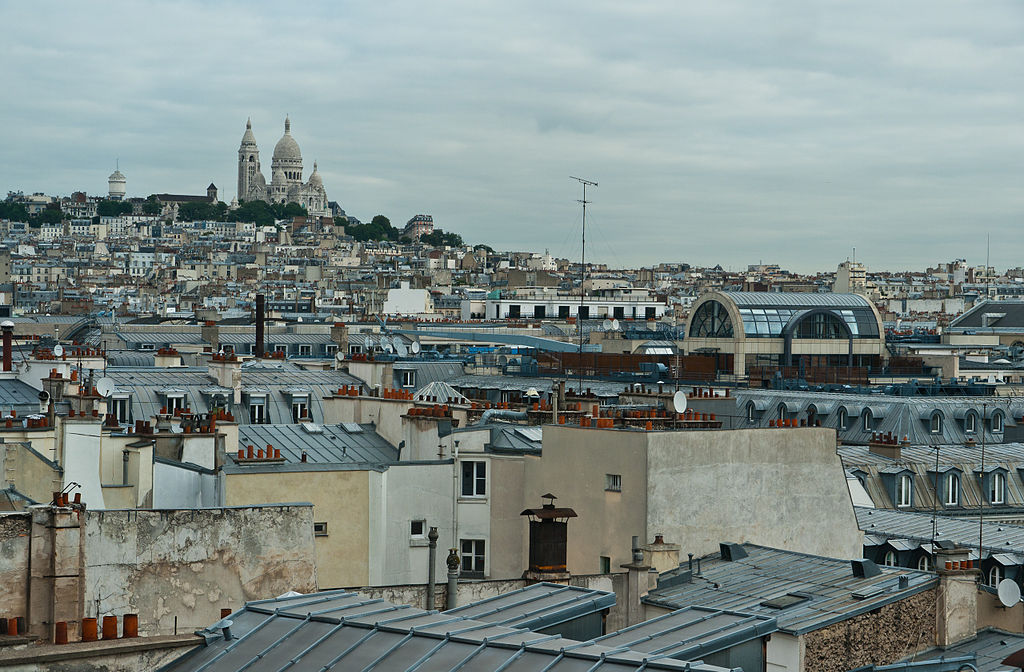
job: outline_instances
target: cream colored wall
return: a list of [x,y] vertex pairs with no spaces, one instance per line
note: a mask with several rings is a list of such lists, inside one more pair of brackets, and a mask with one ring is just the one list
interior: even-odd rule
[[981,590],[977,590],[977,626],[978,630],[990,627],[1014,633],[1024,633],[1024,603],[1020,602],[1012,608],[1005,608],[1000,602],[997,595]]
[[328,523],[328,535],[315,537],[318,579],[321,589],[337,587],[369,584],[370,508],[369,471],[310,471],[300,472],[229,474],[225,476],[225,506],[281,502],[308,501],[314,505],[313,521]]
[[42,503],[49,502],[52,498],[52,493],[60,490],[63,486],[60,476],[54,468],[29,450],[24,443],[7,443],[0,446],[0,474],[9,485],[35,501]]
[[794,551],[839,558],[856,558],[862,555],[862,534],[857,524],[842,463],[836,453],[835,430],[822,428],[750,429],[720,431],[643,432],[650,446],[647,464],[649,495],[647,528],[653,533],[663,534],[666,542],[680,544],[683,557],[691,552],[698,556],[719,550],[719,542],[750,542]]
[[[549,492],[557,496],[556,506],[573,508],[579,516],[569,521],[567,563],[572,574],[591,574],[600,572],[600,556],[610,557],[612,570],[631,561],[631,536],[647,537],[647,465],[645,432],[621,430],[589,429],[568,426],[546,425],[543,429],[543,456],[525,458],[522,509],[543,505],[542,495]],[[605,491],[606,474],[621,474],[622,491],[618,493]]]
[[501,456],[492,454],[490,462],[491,471],[490,534],[491,543],[490,578],[500,579],[520,577],[527,568],[528,556],[528,522],[526,517],[520,515],[523,509],[522,500],[526,468],[524,459],[532,459],[519,456]]

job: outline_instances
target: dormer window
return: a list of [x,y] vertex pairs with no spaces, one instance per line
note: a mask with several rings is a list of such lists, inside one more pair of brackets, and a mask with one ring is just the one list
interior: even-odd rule
[[778,420],[786,420],[786,408],[785,404],[780,404],[778,407]]
[[909,474],[904,474],[899,477],[897,493],[897,507],[911,507],[913,495],[913,476]]
[[942,430],[942,417],[940,413],[936,412],[931,415],[930,422],[930,432],[934,434],[939,434]]
[[863,424],[863,432],[871,432],[873,428],[872,425],[872,415],[870,410],[865,409],[862,416]]
[[957,473],[951,472],[946,474],[943,480],[943,485],[942,500],[945,506],[959,506],[960,502],[960,478]]
[[308,397],[296,395],[292,399],[292,413],[293,423],[309,422],[310,420],[308,402]]
[[174,394],[168,394],[166,398],[166,408],[168,414],[174,415],[176,411],[184,410],[185,406],[185,398],[184,394],[176,393]]
[[124,425],[131,424],[131,410],[130,397],[127,395],[114,395],[111,400],[109,413],[113,415],[118,423]]
[[988,489],[989,504],[1005,504],[1005,477],[1002,472],[996,471],[989,474]]
[[964,422],[964,429],[965,433],[972,434],[976,432],[977,424],[977,414],[972,411],[966,414]]
[[846,408],[840,408],[838,414],[838,428],[841,430],[846,430],[848,426],[848,414]]
[[999,433],[1003,432],[1004,421],[1002,413],[998,411],[992,414],[991,421],[991,429],[993,433]]
[[249,405],[249,418],[251,424],[267,424],[266,400],[266,396],[250,396]]
[[884,565],[886,566],[893,567],[897,566],[897,557],[895,551],[887,551],[884,557]]
[[747,420],[749,424],[754,424],[756,421],[756,408],[754,402],[749,402],[747,405]]

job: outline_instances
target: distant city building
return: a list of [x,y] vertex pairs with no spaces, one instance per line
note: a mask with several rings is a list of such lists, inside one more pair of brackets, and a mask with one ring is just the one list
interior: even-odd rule
[[108,177],[108,190],[110,200],[123,200],[126,194],[126,176],[117,169]]
[[284,134],[275,146],[271,169],[272,178],[269,188],[261,171],[259,152],[251,127],[251,120],[247,120],[246,129],[238,153],[238,174],[237,197],[243,201],[261,200],[270,203],[285,203],[294,202],[303,206],[311,216],[331,216],[327,196],[315,162],[312,173],[307,181],[303,183],[303,166],[300,148],[290,133],[290,120],[286,117]]
[[407,223],[403,231],[403,235],[415,241],[419,239],[422,235],[427,235],[433,232],[433,219],[431,215],[418,214],[411,218]]

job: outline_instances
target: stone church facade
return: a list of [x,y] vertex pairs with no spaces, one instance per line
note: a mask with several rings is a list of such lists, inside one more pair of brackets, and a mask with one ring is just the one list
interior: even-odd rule
[[247,120],[246,127],[238,153],[238,174],[237,197],[240,201],[260,200],[270,203],[284,203],[295,202],[305,207],[311,216],[326,216],[330,215],[327,196],[316,163],[307,181],[303,182],[303,164],[300,149],[290,132],[290,120],[286,117],[284,134],[275,146],[271,167],[271,181],[268,185],[262,173],[258,148],[251,127],[251,120]]

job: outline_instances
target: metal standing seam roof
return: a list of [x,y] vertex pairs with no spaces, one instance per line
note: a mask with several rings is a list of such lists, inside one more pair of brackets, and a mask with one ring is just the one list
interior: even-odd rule
[[538,583],[524,588],[485,599],[471,604],[446,611],[445,615],[462,617],[514,628],[525,628],[531,630],[542,630],[588,614],[596,613],[615,605],[614,593],[578,587],[546,583]]
[[[855,507],[855,512],[859,527],[876,540],[881,537],[913,540],[922,543],[929,543],[933,537],[932,518],[931,514]],[[1024,555],[1024,527],[995,522],[981,523],[985,553]],[[945,517],[938,517],[935,538],[939,540],[947,540],[967,548],[978,549],[979,521]]]
[[281,451],[281,456],[289,463],[301,463],[303,451],[307,456],[307,463],[353,463],[386,464],[398,461],[398,451],[376,432],[373,424],[357,425],[351,430],[344,425],[312,425],[308,428],[301,424],[278,424],[270,425],[248,424],[239,426],[238,449],[245,449],[249,444],[261,449],[268,444]]
[[39,390],[18,379],[1,379],[0,384],[0,413],[8,416],[13,408],[20,415],[39,413],[40,407]]
[[976,655],[976,665],[980,672],[995,672],[999,670],[1006,670],[1012,666],[1004,665],[1002,661],[1012,654],[1024,649],[1024,635],[1009,633],[994,629],[987,629],[978,633],[977,638],[942,649],[936,649],[923,653],[919,653],[914,656],[914,661],[931,660],[943,658],[948,659],[971,654]]
[[683,659],[697,659],[770,634],[779,629],[775,618],[744,613],[695,607],[688,607],[643,622],[596,639],[595,643],[613,647],[625,646],[637,651]]
[[341,590],[252,602],[228,617],[232,640],[225,639],[222,621],[198,632],[206,643],[159,669],[163,672],[259,672],[288,669],[298,672],[337,670],[401,670],[427,672],[463,669],[481,671],[493,670],[570,672],[599,669],[603,672],[619,672],[649,670],[689,670],[693,672],[725,672],[725,668],[651,656],[625,649],[598,645],[453,615],[372,599]]
[[[896,567],[882,567],[880,576],[860,578],[853,575],[850,561],[811,555],[743,543],[749,557],[731,561],[722,560],[718,554],[702,558],[702,572],[690,581],[652,590],[642,601],[652,605],[673,610],[694,606],[715,610],[728,610],[775,618],[781,631],[796,635],[819,629],[898,601],[937,585],[937,576],[930,573]],[[806,594],[809,598],[785,609],[763,606],[764,601],[793,593]],[[909,588],[897,589],[900,574],[909,577]],[[869,597],[853,597],[855,592]]]

